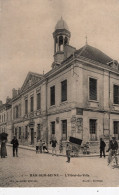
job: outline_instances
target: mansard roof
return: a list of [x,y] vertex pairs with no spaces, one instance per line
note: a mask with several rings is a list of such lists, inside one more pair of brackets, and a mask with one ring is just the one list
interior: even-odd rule
[[113,60],[113,59],[108,56],[104,53],[98,49],[87,44],[87,45],[84,46],[75,52],[75,53],[79,54],[79,55],[84,57],[98,62],[103,64],[107,64]]

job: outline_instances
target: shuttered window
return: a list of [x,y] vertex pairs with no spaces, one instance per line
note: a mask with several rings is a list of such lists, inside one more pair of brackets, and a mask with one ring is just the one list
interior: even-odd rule
[[26,98],[25,103],[25,114],[29,113],[28,112],[28,100]]
[[55,86],[52,86],[50,89],[50,103],[51,105],[55,105]]
[[37,126],[37,140],[40,140],[41,138],[41,125],[39,123]]
[[28,137],[28,126],[25,126],[25,139],[29,138]]
[[90,119],[90,134],[96,134],[96,121],[98,120],[92,119]]
[[41,94],[39,92],[37,95],[37,109],[40,109],[41,107]]
[[97,100],[97,80],[93,78],[89,78],[89,96],[90,100]]
[[61,82],[61,100],[62,102],[67,100],[67,80],[65,80]]
[[31,100],[31,112],[33,112],[34,108],[34,99],[32,95]]
[[119,86],[118,85],[114,85],[113,91],[114,99],[114,104],[119,104]]
[[51,134],[54,135],[55,133],[55,121],[51,122]]
[[114,134],[118,134],[119,130],[119,121],[114,121],[113,125],[114,123]]
[[62,120],[62,139],[65,140],[67,139],[67,120]]

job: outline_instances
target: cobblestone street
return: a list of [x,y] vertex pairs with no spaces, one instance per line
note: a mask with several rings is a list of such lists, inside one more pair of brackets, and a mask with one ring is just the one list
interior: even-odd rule
[[101,159],[98,157],[87,157],[71,158],[71,163],[66,163],[66,157],[60,156],[53,156],[50,154],[37,154],[33,151],[23,149],[19,149],[19,157],[12,158],[12,148],[7,146],[8,157],[4,159],[0,159],[0,187],[86,187],[84,186],[90,187],[97,186],[101,187],[106,186],[112,187],[113,186],[119,186],[119,175],[118,170],[119,172],[119,167],[114,164],[107,166],[107,158]]

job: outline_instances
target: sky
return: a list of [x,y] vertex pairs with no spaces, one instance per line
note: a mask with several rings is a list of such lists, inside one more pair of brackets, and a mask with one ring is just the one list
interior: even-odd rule
[[60,0],[0,0],[0,99],[5,103],[7,96],[12,97],[12,89],[14,88],[18,89],[22,86],[27,75],[29,71],[41,74],[50,71],[53,60],[54,48],[54,43],[52,33],[54,32],[55,26],[58,20],[62,17],[66,22],[68,26],[71,33],[70,44],[78,49],[84,45],[85,45],[87,35],[88,44],[99,49],[105,53],[112,58],[119,61],[119,0]]

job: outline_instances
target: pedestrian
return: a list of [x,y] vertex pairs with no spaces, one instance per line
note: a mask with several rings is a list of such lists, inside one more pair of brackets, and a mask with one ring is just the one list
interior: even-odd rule
[[42,140],[40,140],[39,145],[39,149],[41,154],[42,153],[42,149],[43,145]]
[[107,151],[108,153],[109,151],[108,160],[108,165],[111,163],[112,159],[113,156],[114,158],[117,166],[118,164],[118,160],[117,156],[118,144],[116,140],[116,137],[112,137],[112,141],[111,139],[109,143],[109,147]]
[[106,145],[103,139],[101,137],[100,140],[100,157],[101,159],[103,154],[104,157],[105,159],[105,149]]
[[55,137],[53,138],[52,139],[50,142],[51,145],[52,143],[52,157],[54,154],[54,152],[56,156],[56,149],[57,141]]
[[49,152],[45,141],[43,141],[43,152],[47,152],[48,153]]
[[1,158],[5,158],[7,155],[6,142],[6,140],[1,140]]
[[19,143],[15,135],[14,137],[11,142],[11,143],[13,146],[13,157],[15,157],[15,153],[16,153],[16,157],[18,157],[18,149]]
[[36,144],[36,154],[39,153],[39,141],[37,141]]
[[67,161],[66,162],[70,163],[70,159],[71,155],[70,156],[71,152],[71,149],[70,142],[67,142],[66,147],[66,151]]
[[59,150],[61,154],[63,151],[63,147],[62,138],[59,143]]

